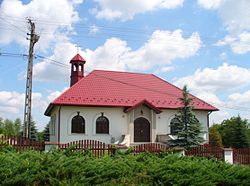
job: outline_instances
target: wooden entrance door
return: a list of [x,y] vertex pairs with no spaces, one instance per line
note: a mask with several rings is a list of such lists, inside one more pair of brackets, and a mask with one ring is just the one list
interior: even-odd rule
[[135,119],[134,122],[134,142],[150,142],[150,124],[148,120],[142,117]]

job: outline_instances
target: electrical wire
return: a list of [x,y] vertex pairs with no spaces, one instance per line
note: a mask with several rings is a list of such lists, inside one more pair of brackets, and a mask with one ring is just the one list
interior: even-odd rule
[[[96,73],[92,73],[96,76],[113,81],[123,84],[136,87],[141,89],[143,90],[150,91],[158,93],[165,95],[168,95],[172,97],[179,98],[179,97],[173,94],[168,93],[163,91],[155,90],[150,89],[145,87],[140,86],[130,83],[122,81],[121,81],[111,78],[95,74]],[[224,104],[220,104],[213,102],[210,101],[208,104],[210,103],[226,109],[242,111],[250,111],[250,108],[237,105]],[[45,60],[50,63],[58,66],[61,67],[69,69],[70,67],[71,66],[64,63],[39,55],[35,55],[36,58],[39,58]],[[25,54],[6,53],[5,53],[1,53],[0,54],[1,57],[1,54],[6,54],[6,56],[15,57],[23,57],[23,56],[27,57],[27,55]],[[195,96],[198,99],[206,103],[206,102],[202,100]],[[91,73],[87,71],[86,71],[84,72]],[[194,96],[191,94],[190,94],[190,95]],[[165,81],[164,79],[163,81]]]

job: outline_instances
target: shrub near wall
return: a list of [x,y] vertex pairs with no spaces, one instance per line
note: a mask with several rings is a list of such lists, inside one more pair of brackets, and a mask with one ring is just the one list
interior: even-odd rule
[[33,151],[28,151],[21,153],[5,150],[0,152],[0,185],[99,185],[187,185],[249,185],[250,181],[250,167],[234,165],[230,165],[220,161],[210,160],[202,158],[186,157],[178,157],[174,155],[169,155],[165,154],[155,155],[144,153],[137,155],[119,155],[112,157],[106,156],[102,158],[93,158],[89,152],[74,152],[67,150],[62,152],[58,151],[54,151],[47,153],[41,153]]

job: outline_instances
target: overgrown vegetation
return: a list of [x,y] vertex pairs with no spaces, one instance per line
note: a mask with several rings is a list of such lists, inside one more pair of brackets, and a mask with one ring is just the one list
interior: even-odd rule
[[235,117],[232,117],[229,119],[224,120],[221,124],[215,124],[211,127],[210,128],[209,132],[210,136],[210,143],[217,146],[221,146],[219,137],[220,139],[221,137],[224,148],[225,147],[241,148],[245,148],[250,147],[250,129],[248,129],[248,121],[245,119],[243,119],[239,116]]
[[137,155],[119,155],[112,157],[106,156],[102,158],[94,158],[89,151],[83,152],[74,152],[69,149],[62,151],[55,150],[47,153],[43,153],[32,151],[28,151],[21,153],[17,153],[9,148],[4,148],[0,150],[0,185],[86,185],[204,185],[208,186],[213,185],[249,185],[250,181],[250,167],[245,166],[231,165],[211,159],[188,157],[181,157],[165,154],[155,155],[144,153]]

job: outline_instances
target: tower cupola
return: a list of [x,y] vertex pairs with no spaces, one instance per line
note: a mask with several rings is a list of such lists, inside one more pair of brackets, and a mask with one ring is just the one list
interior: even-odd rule
[[80,55],[79,54],[75,55],[70,61],[71,65],[71,74],[70,79],[71,77],[70,86],[72,86],[76,83],[81,79],[84,77],[84,65],[86,62],[86,60]]

